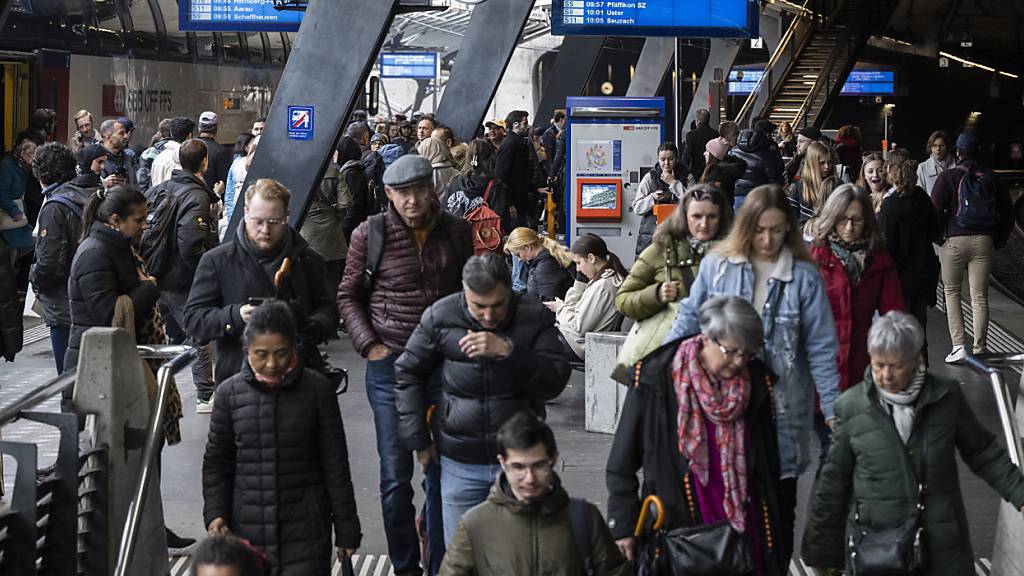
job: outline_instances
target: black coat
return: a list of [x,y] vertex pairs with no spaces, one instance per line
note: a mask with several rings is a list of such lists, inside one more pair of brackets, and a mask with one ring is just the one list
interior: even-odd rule
[[81,337],[86,330],[93,327],[111,327],[116,301],[121,295],[129,295],[132,300],[137,323],[143,318],[152,315],[160,292],[155,283],[140,281],[135,257],[132,252],[130,239],[101,223],[94,222],[86,239],[79,245],[72,264],[68,284],[72,324],[68,348],[64,360],[65,370],[76,370]]
[[520,222],[525,221],[530,198],[531,186],[530,146],[532,145],[526,137],[510,131],[498,149],[495,161],[495,176],[504,183],[509,192],[509,203],[517,208],[520,214]]
[[[460,191],[470,200],[487,195],[487,203],[490,209],[501,217],[502,231],[506,235],[511,231],[513,224],[508,215],[509,211],[509,193],[504,184],[496,178],[479,175],[459,175],[450,182],[442,198],[442,208],[456,216],[465,217],[464,206],[458,205],[453,206],[449,205],[449,200]],[[490,184],[490,192],[486,191]]]
[[346,162],[340,170],[340,175],[344,179],[352,199],[352,204],[345,212],[342,221],[342,228],[346,241],[349,242],[353,231],[370,216],[381,212],[382,203],[371,191],[365,172],[361,163],[350,163]]
[[[692,487],[698,485],[678,447],[677,402],[672,374],[672,364],[677,348],[684,338],[663,345],[643,359],[639,376],[628,392],[608,460],[606,471],[609,527],[615,539],[631,536],[639,515],[642,499],[651,494],[657,494],[664,503],[666,529],[704,524],[692,515],[686,498],[683,474],[689,474]],[[769,547],[766,531],[771,530],[773,542],[778,542],[781,531],[794,528],[781,526],[777,491],[780,469],[771,385],[773,378],[758,359],[748,364],[751,381],[751,393],[746,415],[750,441],[747,447],[747,468],[751,489],[751,506],[768,507],[760,525],[762,545],[770,568],[768,575],[785,576],[791,552]],[[643,469],[643,484],[637,479],[637,472]]]
[[905,197],[893,194],[883,200],[879,214],[879,220],[887,249],[895,261],[904,300],[909,310],[918,309],[911,305],[918,302],[933,306],[936,302],[936,291],[940,270],[939,262],[932,245],[940,240],[942,229],[930,198],[924,190],[915,186],[914,193]]
[[469,313],[463,292],[444,297],[427,309],[395,365],[397,383],[396,402],[400,418],[399,435],[408,448],[418,450],[431,445],[425,418],[428,405],[427,387],[434,369],[440,366],[444,396],[443,403],[437,413],[440,418],[439,450],[443,456],[468,464],[487,464],[495,462],[498,453],[496,439],[498,428],[517,412],[528,410],[543,415],[545,402],[557,397],[565,387],[571,370],[556,329],[554,315],[540,304],[520,296],[511,296],[509,315],[493,333],[512,341],[512,352],[504,359],[470,359],[460,350],[459,341],[471,330],[477,332],[485,331]]
[[[81,238],[82,214],[86,202],[95,189],[79,187],[74,180],[59,186],[49,193],[47,201],[38,216],[38,233],[35,248],[35,261],[30,272],[30,279],[34,288],[40,292],[66,291],[69,276],[73,259]],[[65,203],[53,199],[58,197],[69,200],[80,208],[77,212]]]
[[547,301],[556,298],[563,298],[573,283],[575,273],[563,267],[555,257],[546,249],[542,249],[538,255],[530,261],[525,263],[528,267],[527,292],[530,297],[539,301]]
[[[307,347],[323,341],[335,333],[338,323],[338,314],[327,285],[323,261],[294,230],[290,230],[292,246],[288,256],[291,260],[291,271],[280,288],[275,289],[271,278],[258,261],[238,239],[224,243],[203,255],[200,260],[184,311],[187,333],[201,343],[215,341],[215,382],[219,384],[237,373],[241,368],[244,358],[241,338],[245,325],[240,316],[240,308],[251,298],[279,298],[289,302],[304,343]],[[244,227],[239,226],[239,233],[244,235]]]
[[747,195],[753,188],[765,184],[785,184],[785,169],[780,152],[768,136],[758,130],[743,130],[739,135],[736,146],[730,151],[730,155],[744,160],[747,165],[747,169],[743,176],[736,182],[734,196],[738,197]]
[[328,380],[312,370],[299,368],[286,376],[282,383],[272,389],[257,381],[247,361],[239,373],[218,386],[203,463],[204,520],[207,526],[216,518],[224,518],[230,530],[267,554],[275,576],[327,576],[330,572],[332,552],[331,533],[333,527],[337,547],[358,548],[362,537],[351,478],[345,433],[334,388]]
[[208,168],[203,177],[208,187],[212,189],[218,181],[227,183],[227,178],[233,159],[233,150],[220,144],[213,137],[199,137],[207,145],[208,163]]
[[680,161],[697,180],[702,176],[705,168],[706,161],[704,157],[704,153],[706,149],[707,143],[711,140],[719,137],[719,132],[707,125],[698,125],[698,127],[688,132],[685,136],[685,140]]
[[211,204],[217,201],[215,195],[207,186],[203,180],[183,170],[174,169],[170,179],[160,185],[165,187],[168,197],[178,197],[175,252],[170,269],[157,279],[161,290],[182,293],[187,293],[191,287],[201,256],[218,245],[217,227],[211,216]]

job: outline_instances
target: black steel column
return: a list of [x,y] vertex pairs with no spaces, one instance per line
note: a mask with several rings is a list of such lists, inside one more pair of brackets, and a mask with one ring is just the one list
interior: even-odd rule
[[[310,2],[272,103],[266,126],[242,190],[260,178],[271,178],[280,182],[292,192],[289,221],[292,226],[299,227],[331,156],[334,144],[354,106],[364,90],[364,85],[395,13],[399,0],[319,0]],[[309,141],[289,139],[288,106],[313,107],[312,136]],[[234,238],[233,231],[243,216],[244,197],[240,195],[225,237]]]
[[481,124],[528,19],[533,6],[533,0],[489,0],[474,7],[469,26],[464,38],[437,111],[437,117],[451,128],[458,140],[469,141]]
[[605,40],[605,36],[565,36],[542,92],[540,103],[530,122],[536,125],[547,125],[556,109],[563,108],[567,97],[582,95],[600,54]]

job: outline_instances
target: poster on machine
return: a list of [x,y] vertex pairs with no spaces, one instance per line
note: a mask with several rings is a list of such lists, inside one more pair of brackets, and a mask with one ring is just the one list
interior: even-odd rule
[[578,173],[595,175],[600,174],[613,174],[621,171],[622,140],[581,140],[577,142],[576,151],[577,156],[583,162]]

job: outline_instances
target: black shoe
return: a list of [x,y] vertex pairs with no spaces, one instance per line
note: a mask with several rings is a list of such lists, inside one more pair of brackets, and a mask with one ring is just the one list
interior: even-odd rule
[[178,536],[168,528],[165,528],[169,555],[174,556],[182,556],[189,555],[196,544],[196,540],[191,538],[186,538]]

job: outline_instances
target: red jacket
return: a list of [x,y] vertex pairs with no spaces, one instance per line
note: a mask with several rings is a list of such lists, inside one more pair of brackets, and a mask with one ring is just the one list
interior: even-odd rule
[[903,310],[902,292],[895,264],[888,251],[883,248],[874,251],[868,258],[866,269],[863,273],[859,284],[851,290],[850,280],[842,263],[827,246],[812,246],[811,251],[825,282],[826,291],[833,313],[839,341],[838,369],[840,376],[840,389],[844,391],[849,387],[862,381],[865,370],[871,361],[867,351],[867,337],[875,313],[884,314],[893,310]]

